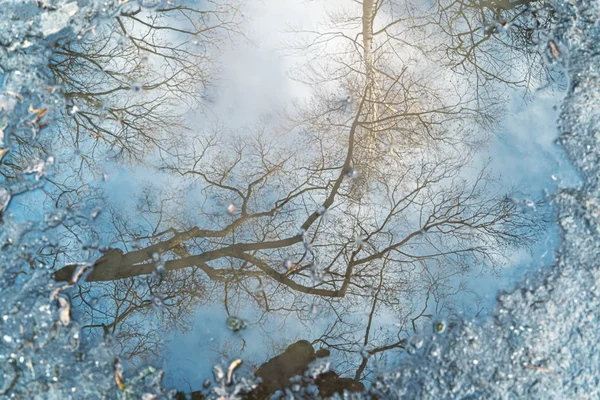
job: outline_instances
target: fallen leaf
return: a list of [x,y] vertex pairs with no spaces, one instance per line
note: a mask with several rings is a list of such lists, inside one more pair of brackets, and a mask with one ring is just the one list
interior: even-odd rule
[[51,4],[47,1],[45,0],[39,1],[41,0],[36,0],[37,7],[42,7],[40,8],[47,9],[50,5]]
[[43,84],[41,86],[47,90],[51,92],[49,93],[53,93],[59,88],[55,86],[51,86]]
[[229,366],[227,373],[227,379],[226,384],[230,386],[233,382],[233,375],[236,369],[240,367],[242,364],[242,360],[240,359],[235,359]]
[[15,92],[7,90],[5,93],[12,96],[16,98],[20,101],[24,100],[23,99],[23,97],[19,94]]
[[76,283],[86,270],[92,266],[92,264],[86,263],[82,265],[82,267],[77,270],[76,271],[73,275],[70,282],[72,284]]
[[63,287],[59,287],[54,290],[51,294],[50,299],[50,301],[54,301],[60,292],[66,288],[71,287],[69,286],[65,286]]
[[557,45],[554,41],[550,40],[548,43],[552,54],[556,59],[558,59],[562,56],[561,55],[560,51]]
[[125,385],[122,377],[122,373],[123,371],[122,366],[120,362],[116,361],[115,364],[115,381],[120,390],[123,391],[125,390]]
[[42,108],[44,109],[35,109],[34,110],[33,105],[30,104],[29,109],[30,112],[38,115],[36,117],[31,123],[34,124],[40,121],[41,118],[46,114],[47,110],[48,109]]
[[61,323],[65,326],[68,326],[70,322],[70,305],[67,299],[63,297],[59,296],[57,298],[60,306],[59,310],[59,314]]
[[525,364],[524,363],[523,368],[550,374],[554,374],[556,373],[552,370],[551,369],[539,366]]
[[9,150],[8,148],[3,148],[5,149],[0,149],[0,161],[2,160],[5,155]]

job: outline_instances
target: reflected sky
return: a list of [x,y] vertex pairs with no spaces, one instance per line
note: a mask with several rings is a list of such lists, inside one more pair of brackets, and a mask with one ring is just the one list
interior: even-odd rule
[[[505,188],[520,187],[522,196],[517,200],[544,199],[551,202],[551,195],[557,187],[575,187],[581,180],[566,159],[562,150],[555,142],[558,136],[555,122],[558,115],[558,109],[564,94],[554,86],[537,91],[529,97],[524,90],[512,90],[508,111],[499,123],[490,142],[478,151],[477,158],[482,164],[488,162],[493,174],[499,177]],[[267,360],[260,355],[271,352],[268,357],[276,356],[265,342],[265,332],[251,328],[239,333],[233,333],[224,326],[226,317],[220,307],[200,309],[193,317],[193,329],[185,334],[172,334],[168,336],[169,344],[164,356],[164,368],[171,373],[166,377],[170,383],[183,390],[201,387],[207,376],[211,376],[213,364],[218,363],[226,365],[229,360],[238,357],[248,358],[259,363]],[[515,251],[511,256],[509,265],[493,273],[488,272],[474,273],[457,280],[465,282],[465,289],[453,299],[463,317],[471,318],[477,315],[482,319],[491,312],[499,290],[509,290],[526,276],[554,262],[554,253],[558,245],[558,230],[552,217],[545,228],[545,232],[531,250]],[[312,330],[297,322],[288,320],[283,331],[274,326],[269,331],[275,340],[287,344],[327,329],[327,319],[314,322]],[[228,360],[211,349],[211,343],[225,340],[239,343],[243,340],[246,345],[243,352],[230,352]],[[392,316],[380,315],[378,325],[389,328],[398,322]],[[240,309],[239,315],[244,315],[251,310]],[[548,203],[548,212],[552,216],[552,205]],[[306,332],[304,336],[298,332]]]
[[[441,60],[416,47],[400,45],[397,37],[375,44],[371,61],[364,40],[355,54],[343,43],[366,23],[359,17],[348,21],[336,13],[361,11],[344,3],[252,1],[242,5],[237,37],[205,52],[179,32],[168,32],[165,40],[182,40],[217,79],[212,82],[176,51],[162,59],[151,54],[139,59],[134,47],[123,46],[121,36],[107,41],[134,51],[106,64],[104,72],[133,63],[129,87],[99,106],[80,92],[77,81],[68,82],[74,89],[63,129],[83,150],[68,153],[72,163],[57,174],[65,179],[55,189],[69,193],[53,198],[58,205],[78,197],[63,187],[79,179],[105,208],[89,231],[64,227],[63,237],[75,237],[73,254],[60,254],[57,258],[65,263],[83,258],[98,264],[85,284],[72,290],[74,313],[89,336],[98,339],[107,334],[129,362],[158,364],[167,370],[166,383],[184,391],[198,390],[215,366],[242,357],[249,372],[300,339],[331,351],[332,370],[368,383],[372,370],[392,364],[408,340],[433,321],[486,315],[500,289],[509,288],[534,266],[551,263],[557,239],[548,192],[578,183],[557,146],[555,122],[562,93],[558,86],[506,88],[501,81],[518,76],[529,60],[510,59],[519,67],[505,75],[504,60],[497,65],[497,75],[482,84],[476,72],[441,65],[459,54]],[[302,49],[315,30],[327,30],[327,17],[342,25],[339,43],[317,35],[317,46]],[[439,39],[435,26],[424,33],[407,22],[400,31],[421,46]],[[170,57],[178,57],[184,72],[162,87],[160,69],[170,67]],[[243,318],[249,326],[235,333],[225,325],[228,315]],[[373,21],[377,27],[403,10],[383,9]],[[121,28],[133,35],[145,32],[131,9],[132,27]],[[31,206],[30,198],[10,210],[17,216]],[[63,78],[63,59],[58,59],[54,72]],[[277,209],[257,217],[253,216],[274,203]],[[488,51],[502,59],[502,47],[493,47]],[[58,270],[68,280],[73,268]],[[105,113],[91,117],[84,107]],[[78,128],[93,132],[82,140]],[[183,120],[176,120],[174,110],[181,111]],[[340,64],[351,71],[339,75]],[[75,169],[89,162],[83,174]]]

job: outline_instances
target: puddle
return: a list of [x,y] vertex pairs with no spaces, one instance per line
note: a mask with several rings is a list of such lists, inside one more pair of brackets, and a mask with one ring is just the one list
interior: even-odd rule
[[[312,375],[322,395],[375,387],[376,377],[398,365],[405,356],[432,350],[424,338],[433,330],[439,334],[465,320],[492,321],[499,293],[554,264],[560,240],[553,194],[582,184],[557,143],[557,122],[567,86],[552,58],[560,59],[562,47],[540,45],[552,13],[550,5],[499,8],[483,5],[459,12],[453,2],[441,11],[423,4],[402,7],[394,2],[306,2],[298,0],[194,5],[124,4],[117,19],[106,17],[80,30],[79,41],[59,40],[46,72],[61,86],[39,89],[63,96],[47,109],[31,103],[22,122],[32,137],[11,132],[2,182],[11,196],[6,221],[43,220],[39,256],[59,285],[72,284],[68,289],[53,289],[63,327],[75,320],[87,345],[103,343],[120,357],[113,365],[118,389],[126,392],[123,375],[149,365],[164,369],[164,386],[196,395],[253,389],[248,398],[264,398],[278,390],[300,393],[311,385],[293,375]],[[79,9],[71,3],[72,14],[56,14],[43,36],[56,35]],[[44,190],[20,196],[18,181],[45,182]],[[5,79],[9,97],[25,86],[17,74]],[[22,232],[15,229],[0,238],[11,245]],[[57,113],[51,128],[46,128],[44,114]],[[253,374],[264,381],[252,389]]]

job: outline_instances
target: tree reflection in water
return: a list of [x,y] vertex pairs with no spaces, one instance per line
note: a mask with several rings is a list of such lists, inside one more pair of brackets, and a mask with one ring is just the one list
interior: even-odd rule
[[[148,11],[127,4],[113,22],[102,24],[78,42],[62,42],[48,70],[69,102],[54,136],[70,154],[72,167],[56,173],[47,194],[60,207],[73,210],[85,199],[95,198],[104,210],[95,223],[74,218],[66,222],[60,241],[73,244],[40,256],[54,261],[56,281],[69,281],[84,258],[95,267],[70,290],[72,312],[89,338],[110,338],[126,360],[135,363],[155,363],[164,356],[167,333],[190,331],[192,315],[206,308],[249,321],[248,327],[235,325],[236,336],[205,344],[225,359],[245,355],[247,330],[263,331],[268,349],[254,361],[263,383],[248,396],[262,397],[284,387],[293,375],[304,372],[312,361],[330,353],[335,369],[315,383],[323,395],[342,390],[362,390],[378,366],[394,360],[390,355],[406,350],[413,335],[433,320],[457,318],[461,311],[458,299],[470,274],[496,272],[517,249],[531,247],[546,226],[541,202],[523,206],[517,199],[523,196],[500,185],[492,172],[475,161],[476,150],[487,141],[501,118],[507,89],[530,88],[552,81],[552,74],[541,64],[535,36],[553,21],[552,8],[541,2],[488,2],[479,4],[448,1],[412,4],[388,0],[368,0],[330,15],[326,29],[295,31],[289,46],[307,63],[294,71],[294,77],[313,90],[309,102],[286,109],[274,122],[261,117],[242,129],[211,121],[199,129],[192,125],[188,110],[211,109],[210,93],[219,93],[218,57],[226,38],[244,36],[244,23],[238,4],[223,0],[199,9],[186,5],[170,5]],[[119,188],[125,200],[111,203],[102,185],[86,185],[102,168],[107,154],[118,168],[142,168],[148,178]],[[14,159],[31,156],[24,145]],[[17,162],[7,176],[18,173]]]

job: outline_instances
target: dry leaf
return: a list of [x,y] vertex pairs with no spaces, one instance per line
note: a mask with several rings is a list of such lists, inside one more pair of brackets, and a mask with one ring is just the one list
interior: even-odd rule
[[86,263],[74,273],[71,279],[70,284],[73,284],[77,282],[86,270],[92,266],[92,264]]
[[125,390],[125,385],[122,376],[123,369],[121,363],[117,361],[115,363],[115,381],[120,390],[123,391]]
[[71,286],[63,286],[55,289],[52,293],[50,297],[50,301],[54,301],[59,293],[61,291]]
[[523,364],[523,368],[541,372],[546,373],[554,374],[556,373],[552,370],[548,368],[532,365],[527,364]]
[[44,0],[36,0],[36,4],[38,8],[39,7],[41,6],[41,8],[46,9],[50,6],[50,3],[48,1]]
[[47,110],[48,109],[35,109],[34,110],[33,105],[30,104],[29,109],[30,112],[38,115],[36,117],[31,123],[30,121],[30,124],[34,124],[40,121],[42,117],[46,114]]
[[9,150],[8,148],[3,148],[5,149],[0,149],[0,161],[2,160],[5,155]]
[[554,41],[550,40],[548,43],[552,54],[556,59],[559,59],[561,56],[560,50]]
[[53,93],[59,88],[56,86],[51,86],[43,84],[41,86],[47,90],[51,92],[49,93]]
[[23,97],[19,94],[15,92],[7,90],[5,93],[12,96],[16,98],[20,101],[24,100],[23,99]]
[[76,283],[81,277],[86,270],[93,265],[89,263],[77,263],[75,264],[69,264],[65,266],[67,266],[80,264],[82,267],[76,270],[68,284],[57,288],[53,291],[50,297],[50,301],[53,301],[58,295],[62,291],[72,287],[72,285]]
[[240,359],[235,359],[230,365],[227,372],[227,379],[226,384],[230,386],[233,382],[233,375],[236,369],[240,367],[242,364],[242,360]]
[[60,320],[64,326],[68,326],[70,322],[70,305],[67,299],[63,297],[59,296],[58,301],[60,306],[59,310]]

